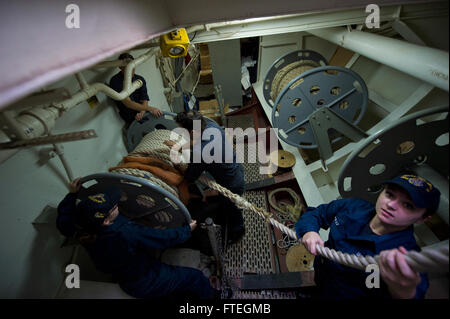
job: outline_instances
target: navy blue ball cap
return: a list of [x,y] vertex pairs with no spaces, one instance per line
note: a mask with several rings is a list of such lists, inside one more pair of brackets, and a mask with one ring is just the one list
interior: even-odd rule
[[96,194],[90,195],[84,198],[79,202],[77,206],[78,212],[78,224],[83,227],[89,229],[95,228],[102,225],[104,221],[109,215],[111,210],[120,200],[121,196],[121,192],[119,187],[115,186],[110,188],[109,188],[102,192]]
[[401,187],[406,190],[409,194],[416,207],[421,208],[428,208],[431,212],[435,212],[438,208],[440,199],[440,191],[430,182],[424,178],[415,175],[409,174],[405,174],[396,177],[390,180],[384,182],[384,184],[395,184]]

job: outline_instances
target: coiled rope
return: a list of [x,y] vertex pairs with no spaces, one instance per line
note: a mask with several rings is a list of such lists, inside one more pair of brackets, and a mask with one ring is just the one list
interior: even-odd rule
[[288,83],[293,79],[299,75],[309,70],[320,66],[320,64],[314,61],[310,60],[299,60],[301,61],[294,62],[284,67],[276,73],[272,83],[270,95],[273,101],[276,101],[276,99],[279,94]]
[[[273,190],[268,193],[268,200],[271,207],[277,211],[277,218],[279,222],[291,228],[294,227],[294,223],[298,220],[302,211],[303,207],[301,203],[300,198],[292,189],[288,188],[278,188]],[[297,244],[299,242],[295,239],[291,239],[288,235],[284,234],[282,238],[277,241],[277,246],[281,249],[288,249],[292,246]],[[278,192],[283,192],[288,193],[293,200],[295,204],[287,204],[283,202],[277,202],[275,196]]]
[[[297,221],[300,216],[303,207],[300,201],[299,197],[292,189],[288,188],[278,188],[268,193],[268,200],[270,205],[282,215],[283,219],[293,221]],[[294,205],[286,204],[282,202],[278,205],[275,200],[275,194],[280,192],[286,192],[292,197],[294,201]]]
[[[409,266],[414,270],[420,272],[437,272],[448,271],[449,259],[449,249],[448,240],[441,243],[440,247],[434,248],[429,248],[425,247],[421,252],[409,251],[405,258]],[[241,209],[247,209],[257,214],[285,234],[293,239],[298,240],[296,232],[272,218],[272,213],[268,212],[256,206],[249,202],[244,198],[228,190],[214,181],[202,176],[201,181],[213,189],[217,191],[231,200]],[[336,262],[356,269],[365,270],[368,265],[373,264],[378,264],[379,255],[373,256],[357,256],[352,254],[344,253],[318,245],[316,247],[319,254],[324,257]]]

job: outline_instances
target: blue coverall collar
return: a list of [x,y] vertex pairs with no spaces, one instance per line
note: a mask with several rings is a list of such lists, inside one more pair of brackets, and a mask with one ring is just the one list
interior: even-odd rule
[[[354,235],[350,235],[346,230],[346,238],[353,240],[364,240],[369,241],[373,243],[377,251],[385,250],[391,240],[392,241],[399,242],[399,245],[404,245],[409,246],[415,244],[414,233],[414,229],[412,225],[407,228],[403,230],[395,232],[382,235],[372,234]],[[361,228],[368,224],[375,215],[375,211],[371,210],[362,215],[353,217],[354,216],[348,216],[355,224],[360,224]]]

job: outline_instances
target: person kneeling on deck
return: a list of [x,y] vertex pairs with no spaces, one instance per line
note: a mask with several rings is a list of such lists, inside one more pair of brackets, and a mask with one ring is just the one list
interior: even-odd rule
[[384,188],[377,200],[375,205],[364,200],[356,198],[339,199],[307,210],[296,223],[295,228],[298,238],[302,238],[302,242],[312,254],[317,255],[316,245],[324,246],[324,242],[318,234],[319,228],[330,229],[328,239],[325,246],[335,250],[359,256],[373,255],[380,255],[378,262],[381,278],[379,288],[366,288],[366,280],[370,273],[345,266],[321,256],[316,256],[314,263],[317,297],[330,299],[343,298],[361,298],[365,297],[384,298],[424,298],[429,285],[427,275],[412,270],[404,258],[408,250],[419,250],[414,235],[413,224],[427,221],[438,208],[440,197],[440,191],[433,186],[430,182],[418,176],[405,174],[384,182]]
[[211,299],[220,296],[219,291],[211,287],[209,280],[201,271],[193,268],[168,265],[161,263],[152,257],[151,249],[164,249],[186,241],[196,227],[196,220],[182,227],[162,230],[144,226],[134,223],[119,213],[118,204],[121,197],[121,193],[118,187],[111,188],[102,193],[90,196],[82,200],[76,205],[77,193],[81,186],[76,178],[70,185],[70,192],[58,206],[57,228],[66,237],[77,237],[92,259],[97,269],[105,273],[112,274],[124,291],[133,297],[142,298],[156,298],[171,295],[180,297],[191,296],[202,299]]

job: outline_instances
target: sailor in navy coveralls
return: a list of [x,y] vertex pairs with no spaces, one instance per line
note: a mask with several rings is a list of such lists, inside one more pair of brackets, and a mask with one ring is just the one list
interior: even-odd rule
[[205,299],[216,297],[218,292],[210,286],[208,278],[199,270],[187,267],[174,266],[161,263],[153,257],[152,250],[163,249],[185,242],[191,235],[191,231],[196,227],[196,221],[182,227],[162,230],[136,224],[120,214],[117,205],[121,196],[119,188],[112,188],[100,194],[89,196],[76,205],[77,193],[80,187],[76,180],[70,184],[71,191],[58,206],[57,227],[62,234],[68,237],[72,237],[82,233],[78,238],[91,257],[97,269],[105,273],[111,274],[125,292],[132,296],[139,298],[153,298],[171,295],[176,295],[180,297],[189,296]]
[[324,246],[346,253],[360,255],[380,255],[379,264],[381,279],[379,288],[366,288],[366,279],[369,273],[342,265],[321,256],[316,256],[314,264],[315,274],[315,280],[318,290],[318,297],[330,299],[375,297],[376,298],[423,298],[429,285],[427,275],[413,271],[405,261],[404,255],[409,250],[420,250],[414,238],[413,224],[427,221],[438,208],[441,193],[428,181],[423,178],[413,175],[402,175],[385,182],[385,187],[379,196],[375,205],[364,200],[356,198],[350,198],[337,200],[307,210],[296,223],[295,228],[298,237],[302,238],[302,242],[311,253],[316,255],[316,245],[324,245],[318,233],[320,228],[329,229],[329,238]]
[[[238,161],[236,153],[226,137],[225,132],[217,123],[211,120],[206,120],[198,111],[185,111],[177,114],[175,120],[179,126],[189,131],[192,145],[191,160],[185,172],[184,178],[189,182],[193,182],[199,178],[203,172],[207,172],[214,178],[217,183],[238,195],[244,194],[244,187],[245,183],[243,166]],[[210,199],[215,201],[221,212],[218,216],[217,223],[223,226],[228,225],[228,230],[227,235],[229,244],[238,242],[245,235],[245,225],[242,210],[235,205],[230,199],[220,194]],[[195,121],[200,124],[198,130],[199,140],[195,140],[196,132]],[[164,142],[167,146],[172,147],[175,143],[169,140]],[[211,157],[211,162],[205,160],[205,154]],[[195,159],[198,154],[198,163]]]

